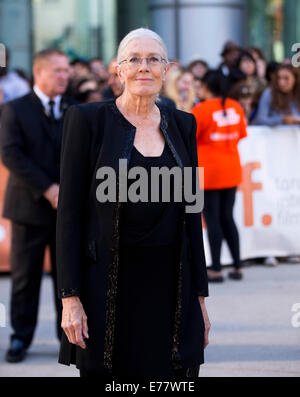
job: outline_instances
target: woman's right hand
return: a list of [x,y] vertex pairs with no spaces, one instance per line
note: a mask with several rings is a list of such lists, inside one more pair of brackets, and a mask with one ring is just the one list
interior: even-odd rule
[[198,298],[200,305],[203,317],[205,327],[204,336],[204,349],[206,348],[209,343],[209,334],[211,326],[209,318],[207,312],[205,304],[205,298],[202,296],[198,296]]
[[70,343],[75,344],[79,346],[84,349],[87,348],[83,338],[89,338],[88,334],[87,317],[84,310],[80,300],[76,295],[71,297],[63,298],[62,300],[63,308],[62,317],[62,321],[61,325]]

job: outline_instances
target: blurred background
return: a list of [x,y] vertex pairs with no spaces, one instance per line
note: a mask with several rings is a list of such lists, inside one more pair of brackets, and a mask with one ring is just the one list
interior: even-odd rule
[[21,68],[30,74],[32,54],[44,48],[56,47],[66,52],[71,58],[80,57],[87,59],[97,57],[108,63],[114,55],[119,41],[128,31],[141,26],[147,26],[159,33],[166,42],[170,58],[175,58],[186,64],[194,57],[204,57],[211,67],[215,67],[221,60],[220,55],[224,42],[232,40],[243,46],[253,46],[263,48],[266,59],[280,62],[286,57],[291,57],[291,42],[300,41],[300,28],[297,22],[300,15],[300,2],[296,0],[220,0],[214,1],[192,0],[34,0],[0,0],[0,39],[11,50],[11,68]]
[[[246,276],[241,284],[231,280],[219,285],[211,285],[208,307],[212,322],[211,342],[206,354],[206,363],[201,376],[300,376],[299,317],[291,324],[292,313],[298,311],[300,284],[299,277],[300,255],[300,168],[299,159],[300,137],[300,68],[292,66],[292,44],[300,42],[300,0],[0,0],[0,44],[4,45],[8,56],[5,69],[0,63],[0,124],[2,108],[5,104],[30,92],[33,88],[32,59],[37,52],[49,48],[55,48],[66,53],[70,64],[70,74],[66,94],[78,102],[85,103],[117,98],[123,91],[117,74],[115,57],[119,42],[130,31],[139,27],[148,27],[160,34],[167,46],[169,59],[172,63],[160,95],[168,106],[190,112],[204,101],[205,74],[214,68],[226,81],[226,96],[240,103],[245,115],[248,136],[239,145],[244,180],[238,187],[234,213],[240,236],[241,258],[246,269]],[[49,250],[45,252],[44,277],[36,339],[27,362],[16,367],[6,363],[4,357],[9,341],[9,309],[11,275],[9,261],[11,230],[10,221],[1,217],[9,170],[0,162],[0,309],[4,308],[6,317],[0,316],[0,376],[78,376],[77,370],[57,365],[58,343],[54,334],[55,311],[52,300],[53,293],[49,273],[51,268]],[[228,248],[224,242],[221,258],[222,264],[233,265]],[[204,240],[207,265],[211,262],[207,230],[204,224]]]
[[[142,26],[150,28],[160,34],[167,46],[169,58],[173,63],[162,90],[161,95],[179,109],[191,112],[193,107],[204,100],[201,80],[207,71],[215,68],[226,78],[227,90],[226,95],[238,101],[242,106],[249,125],[273,126],[286,124],[298,128],[300,121],[300,110],[292,102],[299,102],[298,94],[300,87],[299,68],[291,67],[292,45],[300,41],[300,0],[217,0],[213,1],[195,0],[0,0],[0,42],[5,46],[7,54],[7,67],[2,70],[0,77],[0,114],[4,104],[29,92],[33,88],[32,61],[34,54],[46,48],[55,48],[67,54],[70,64],[70,77],[66,94],[81,102],[92,102],[115,98],[123,91],[117,76],[115,59],[118,43],[131,30]],[[264,247],[257,251],[257,243],[250,245],[258,238],[248,237],[242,239],[242,258],[280,256],[299,253],[294,246],[277,251],[274,244],[266,250],[266,239],[262,239]],[[259,157],[249,157],[250,147],[257,156],[259,151],[255,146],[261,147],[261,142],[250,133],[246,144],[242,143],[240,147],[245,166],[254,161],[272,165],[273,183],[277,177],[271,160],[265,160],[267,153],[261,153]],[[0,271],[9,271],[8,261],[10,226],[6,219],[0,219]],[[251,211],[249,204],[245,210],[247,199],[240,194],[235,207],[237,221],[243,230],[251,224],[246,219],[243,223],[242,213]],[[1,180],[0,185],[0,207],[3,201],[8,173],[6,168],[0,163]],[[284,132],[283,142],[291,148],[296,148],[297,134]],[[270,117],[265,117],[269,105],[268,100],[270,88],[273,96],[277,98],[276,109]],[[263,213],[263,235],[272,221],[269,213]],[[284,104],[287,100],[293,108],[292,117],[282,122],[280,113],[289,114],[290,110]],[[242,184],[239,190],[244,193],[250,189],[251,177],[247,183]],[[279,87],[284,78],[291,79],[290,87]],[[231,263],[225,247],[222,259]],[[287,165],[287,171],[292,168],[296,178],[297,172],[292,165]],[[272,206],[271,196],[264,204],[268,207]],[[46,270],[50,259],[47,252],[45,259]],[[277,233],[274,240],[279,241],[282,235]],[[274,147],[279,148],[281,144],[276,144],[273,138]],[[289,229],[289,236],[296,235]],[[275,71],[282,65],[284,70]],[[268,182],[262,181],[265,188]],[[265,98],[260,99],[265,91]],[[272,149],[273,156],[277,149]],[[274,190],[271,185],[267,190]],[[289,192],[297,194],[296,190]],[[289,133],[292,137],[287,139]]]

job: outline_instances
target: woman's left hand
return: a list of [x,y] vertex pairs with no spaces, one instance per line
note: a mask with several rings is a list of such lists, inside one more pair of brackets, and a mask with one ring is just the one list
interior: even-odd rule
[[204,349],[206,348],[209,343],[209,333],[211,326],[206,308],[204,299],[204,297],[198,297],[201,308],[205,326],[204,341]]

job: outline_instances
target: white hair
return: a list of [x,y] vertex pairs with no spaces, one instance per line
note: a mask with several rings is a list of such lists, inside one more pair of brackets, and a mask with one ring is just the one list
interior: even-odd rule
[[121,41],[118,48],[117,55],[117,62],[118,64],[121,60],[122,56],[129,42],[134,39],[143,38],[149,38],[154,40],[158,42],[160,45],[163,51],[163,55],[167,62],[168,62],[167,51],[166,45],[165,44],[161,37],[155,32],[147,28],[139,28],[129,32]]

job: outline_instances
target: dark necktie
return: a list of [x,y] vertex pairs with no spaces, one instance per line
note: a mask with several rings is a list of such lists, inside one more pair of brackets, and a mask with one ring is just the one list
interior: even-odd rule
[[48,103],[49,105],[49,115],[52,120],[55,120],[56,119],[54,113],[54,107],[55,103],[51,98]]

